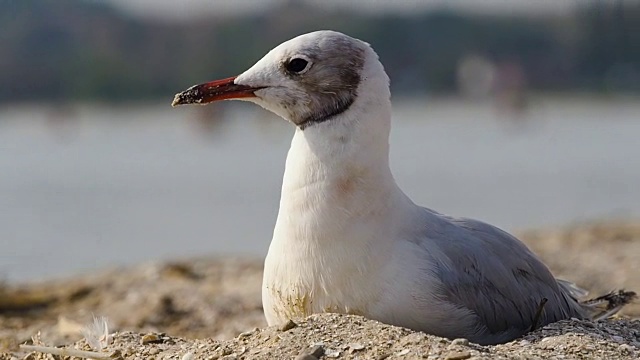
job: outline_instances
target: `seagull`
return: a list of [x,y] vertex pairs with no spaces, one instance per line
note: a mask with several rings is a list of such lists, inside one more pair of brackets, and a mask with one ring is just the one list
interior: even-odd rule
[[313,314],[326,312],[352,314],[452,339],[463,338],[481,344],[505,343],[536,328],[562,319],[595,317],[596,308],[604,318],[617,311],[634,297],[634,293],[621,291],[582,303],[577,300],[587,293],[573,284],[555,278],[541,260],[516,238],[492,225],[473,219],[451,217],[417,205],[398,187],[389,167],[389,139],[391,116],[389,79],[376,53],[368,43],[334,31],[316,31],[296,37],[279,45],[239,76],[196,85],[176,95],[172,105],[201,104],[227,99],[250,100],[295,125],[295,133],[287,156],[278,216],[264,267],[262,298],[266,320],[271,326]]

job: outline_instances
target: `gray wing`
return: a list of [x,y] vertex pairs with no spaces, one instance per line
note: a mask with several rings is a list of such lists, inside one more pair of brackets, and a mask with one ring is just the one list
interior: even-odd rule
[[507,341],[522,335],[530,330],[542,299],[548,299],[537,323],[537,327],[556,321],[573,317],[584,318],[583,311],[568,289],[557,281],[545,265],[519,240],[507,233],[493,226],[476,220],[460,218],[453,218],[430,212],[440,219],[437,225],[427,230],[429,239],[445,256],[439,259],[433,259],[435,275],[443,282],[440,296],[457,307],[466,308],[477,316],[478,325],[469,340],[481,343],[495,343]]

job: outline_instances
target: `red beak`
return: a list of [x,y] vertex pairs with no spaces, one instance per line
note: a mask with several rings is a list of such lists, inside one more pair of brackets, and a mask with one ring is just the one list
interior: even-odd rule
[[206,104],[215,101],[229,99],[234,99],[251,97],[255,97],[254,91],[261,89],[244,85],[233,84],[236,77],[232,77],[224,79],[213,81],[193,86],[182,92],[175,95],[172,106],[191,104]]

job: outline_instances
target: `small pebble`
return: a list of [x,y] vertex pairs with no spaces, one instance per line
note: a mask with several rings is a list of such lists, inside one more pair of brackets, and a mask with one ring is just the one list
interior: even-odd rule
[[152,343],[156,343],[163,342],[157,334],[147,334],[141,337],[141,344],[144,345]]
[[189,352],[185,353],[182,357],[181,360],[194,360],[195,357],[193,353]]
[[312,355],[308,354],[300,354],[294,359],[297,360],[318,360],[320,359]]
[[626,344],[621,344],[618,348],[622,354],[629,355],[634,353],[634,347],[630,345]]
[[409,349],[405,349],[401,351],[397,353],[396,352],[396,356],[402,356],[407,355],[410,351]]
[[323,346],[315,345],[317,346],[313,346],[309,351],[309,354],[319,358],[319,357],[323,356],[325,351]]
[[340,356],[340,352],[339,350],[327,349],[326,348],[325,355],[326,357],[331,358],[337,358]]
[[462,351],[458,352],[452,352],[448,353],[445,357],[445,360],[462,360],[467,359],[471,357],[471,355],[469,351]]
[[238,335],[239,340],[240,339],[251,336],[252,335],[259,329],[256,328],[254,329],[249,331],[243,332]]
[[294,321],[290,320],[289,321],[279,327],[279,330],[283,332],[285,332],[294,328],[298,326]]
[[320,345],[315,345],[308,349],[303,351],[294,359],[297,360],[316,360],[323,356],[325,352],[324,347]]
[[469,340],[462,338],[456,338],[458,339],[454,339],[451,343],[451,345],[463,345],[465,346],[469,344]]
[[348,348],[350,348],[352,352],[355,351],[357,351],[365,349],[365,346],[359,343],[353,343],[348,345]]

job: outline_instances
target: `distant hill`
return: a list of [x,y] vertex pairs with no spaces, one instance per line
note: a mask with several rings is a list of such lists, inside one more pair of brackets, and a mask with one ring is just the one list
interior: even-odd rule
[[588,8],[570,17],[542,19],[475,16],[449,13],[427,13],[408,16],[368,16],[305,9],[302,3],[290,3],[258,16],[206,19],[191,22],[169,23],[131,17],[101,3],[72,0],[0,0],[0,102],[19,101],[59,101],[82,100],[131,101],[162,97],[169,98],[177,91],[196,82],[238,74],[274,46],[293,36],[312,30],[332,28],[366,40],[378,51],[393,81],[394,91],[450,92],[455,89],[457,65],[464,56],[474,52],[494,61],[517,61],[527,73],[529,86],[536,90],[571,91],[640,91],[640,54],[631,44],[640,44],[640,5],[626,3],[617,7]]

